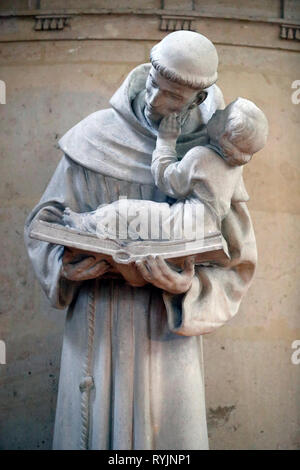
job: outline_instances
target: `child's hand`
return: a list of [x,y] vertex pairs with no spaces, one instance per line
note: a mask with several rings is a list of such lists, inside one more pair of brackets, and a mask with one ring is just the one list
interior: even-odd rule
[[176,140],[180,134],[181,130],[181,124],[178,116],[174,113],[172,114],[163,118],[159,126],[158,133],[158,138],[160,138],[166,140]]

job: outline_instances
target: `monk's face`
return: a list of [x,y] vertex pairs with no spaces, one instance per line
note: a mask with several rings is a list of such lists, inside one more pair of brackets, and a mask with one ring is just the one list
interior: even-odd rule
[[153,68],[152,66],[146,82],[146,93],[145,100],[146,104],[145,111],[147,117],[154,121],[158,121],[163,117],[175,113],[179,114],[185,111],[197,98],[198,92],[188,87],[173,82],[163,77],[158,71]]

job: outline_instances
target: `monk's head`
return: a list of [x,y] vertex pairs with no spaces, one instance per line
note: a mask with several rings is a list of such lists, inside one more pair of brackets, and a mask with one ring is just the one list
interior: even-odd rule
[[200,104],[207,96],[205,89],[211,86],[217,79],[218,56],[215,48],[211,41],[199,33],[188,31],[177,31],[168,35],[156,45],[151,50],[150,58],[152,65],[146,84],[146,106],[145,110],[147,117],[156,121],[174,112],[179,114]]

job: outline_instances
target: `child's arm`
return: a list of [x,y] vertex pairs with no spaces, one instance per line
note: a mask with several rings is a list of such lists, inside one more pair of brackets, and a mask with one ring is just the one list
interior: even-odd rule
[[163,119],[159,129],[159,134],[155,151],[153,152],[151,169],[156,185],[164,193],[176,199],[185,198],[191,193],[208,206],[215,213],[222,218],[228,212],[232,196],[237,183],[241,176],[242,167],[233,167],[228,165],[221,156],[217,155],[212,149],[204,146],[198,146],[191,148],[179,162],[176,153],[176,140],[179,133],[180,126],[177,121],[176,116],[172,115]]
[[211,150],[204,147],[195,147],[189,150],[179,162],[176,151],[176,144],[177,138],[180,133],[180,124],[176,115],[172,114],[162,120],[158,130],[158,136],[156,146],[152,156],[152,161],[151,170],[156,186],[164,193],[176,199],[184,198],[190,194],[193,190],[195,182],[206,179],[206,175],[203,173],[202,162],[207,153],[212,154]]
[[163,118],[159,127],[158,135],[155,149],[152,156],[152,161],[151,170],[156,186],[158,186],[161,191],[173,197],[177,198],[182,196],[181,190],[182,186],[177,169],[178,161],[176,150],[176,142],[179,135],[181,126],[176,115],[172,113],[169,117]]

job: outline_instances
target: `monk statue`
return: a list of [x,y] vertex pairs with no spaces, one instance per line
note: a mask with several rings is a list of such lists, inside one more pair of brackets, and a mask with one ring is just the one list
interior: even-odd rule
[[[207,124],[215,113],[225,107],[222,93],[216,85],[218,58],[214,45],[204,35],[188,31],[178,31],[168,35],[151,50],[150,63],[136,66],[110,100],[110,108],[93,113],[77,124],[62,137],[59,143],[63,156],[43,196],[26,221],[25,239],[29,255],[37,277],[53,307],[67,310],[62,353],[53,445],[53,449],[176,449],[208,449],[202,350],[202,335],[213,332],[235,316],[253,278],[256,262],[256,245],[252,224],[246,204],[248,197],[243,181],[242,168],[250,156],[239,141],[238,164],[230,144],[236,144],[237,140],[228,141],[226,150],[212,137],[209,150],[203,142],[203,135],[207,133]],[[224,177],[219,186],[213,186],[218,192],[218,200],[226,200],[227,206],[217,221],[228,250],[228,256],[223,264],[195,265],[191,257],[181,270],[176,269],[161,256],[148,256],[138,262],[112,269],[109,262],[92,253],[86,254],[57,244],[30,238],[32,224],[41,216],[54,223],[73,213],[91,213],[104,204],[108,205],[120,199],[172,204],[184,188],[178,175],[175,187],[164,177],[167,166],[179,166],[193,149],[203,148],[212,159],[207,165],[197,167],[205,181],[209,183],[211,175],[221,174],[220,169],[229,164],[225,157],[232,156],[234,180]],[[174,120],[164,127],[170,116],[175,116],[181,127],[172,134],[172,152],[167,152],[167,160],[163,160],[165,147],[156,148],[158,136],[174,127]],[[217,131],[230,117],[227,111],[219,114]],[[240,102],[234,105],[238,113],[245,113]],[[262,147],[260,143],[252,148],[252,153]],[[263,143],[267,127],[260,134]],[[158,153],[151,163],[155,148]],[[187,179],[189,190],[191,180]]]

